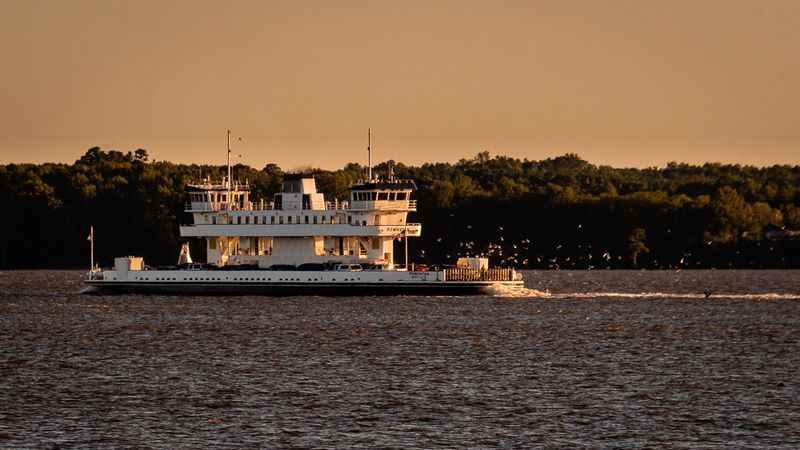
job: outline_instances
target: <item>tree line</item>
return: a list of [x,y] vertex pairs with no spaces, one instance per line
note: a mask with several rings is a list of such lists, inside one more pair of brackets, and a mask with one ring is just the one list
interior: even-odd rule
[[[800,229],[800,166],[780,165],[761,167],[709,163],[701,165],[671,163],[661,168],[617,168],[593,165],[573,153],[539,161],[482,154],[453,163],[432,163],[414,166],[388,160],[374,168],[377,172],[417,180],[419,209],[409,220],[423,222],[423,237],[409,240],[413,262],[431,264],[452,264],[460,256],[489,255],[493,264],[542,269],[672,268],[800,268],[800,239],[766,239],[766,229]],[[222,178],[225,166],[184,164],[150,160],[146,150],[123,152],[93,147],[72,164],[0,164],[0,196],[6,211],[0,223],[0,268],[71,268],[88,266],[88,228],[95,226],[97,260],[108,266],[114,256],[129,254],[143,255],[150,264],[173,264],[180,246],[178,224],[191,222],[184,210],[187,184],[205,177]],[[364,176],[365,167],[351,162],[339,170],[308,169],[327,198],[346,199],[349,186]],[[254,199],[269,199],[279,190],[285,172],[273,163],[258,169],[239,164],[234,167],[236,179],[249,181]]]

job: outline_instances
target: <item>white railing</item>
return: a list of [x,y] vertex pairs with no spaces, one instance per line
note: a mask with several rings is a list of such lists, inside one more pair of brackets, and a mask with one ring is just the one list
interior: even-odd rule
[[102,280],[104,279],[104,275],[102,271],[98,269],[97,270],[93,270],[87,273],[87,280]]
[[336,201],[337,202],[326,201],[325,204],[325,209],[328,210],[346,210],[350,209],[349,206],[349,202],[345,201],[340,202]]
[[236,204],[218,203],[195,203],[193,207],[193,202],[187,202],[185,205],[185,211],[190,212],[206,212],[229,211],[246,211],[255,210],[251,205],[243,207]]
[[444,281],[516,281],[515,270],[504,268],[494,268],[479,270],[480,269],[458,268],[452,269],[444,269],[443,274]]
[[417,211],[417,200],[399,200],[401,201],[393,200],[384,201],[380,200],[376,201],[369,200],[371,201],[359,201],[355,202],[354,206],[349,209],[356,211],[383,210],[408,211]]
[[[358,211],[381,210],[417,211],[417,200],[408,200],[406,201],[366,201],[362,202],[356,207],[346,201],[340,202],[334,202],[326,201],[324,210],[333,211]],[[269,211],[282,210],[275,208],[274,202],[248,202],[245,206],[240,206],[236,204],[218,203],[185,202],[185,212],[206,212],[239,211]],[[314,211],[304,209],[303,211]]]

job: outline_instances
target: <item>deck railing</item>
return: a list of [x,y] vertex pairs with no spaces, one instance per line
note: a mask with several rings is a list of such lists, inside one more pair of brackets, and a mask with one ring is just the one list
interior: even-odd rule
[[104,278],[103,272],[98,269],[90,271],[87,274],[87,280],[103,280]]
[[417,200],[376,200],[378,201],[370,200],[368,201],[356,201],[349,205],[341,209],[347,209],[355,211],[369,211],[376,210],[380,211],[384,210],[403,211],[417,211]]
[[504,268],[493,268],[481,270],[477,269],[457,268],[451,269],[444,269],[444,281],[514,281],[514,269]]
[[[223,203],[186,202],[184,208],[185,212],[213,212],[236,211],[268,211],[279,210],[273,202],[249,202],[243,206],[235,205],[237,204],[230,205]],[[384,210],[417,211],[417,200],[406,200],[405,202],[397,201],[385,201],[371,202],[368,208],[359,207],[354,209],[349,201],[335,202],[325,201],[325,210],[331,211],[336,210],[340,210],[344,211],[351,210],[355,211],[374,210]]]

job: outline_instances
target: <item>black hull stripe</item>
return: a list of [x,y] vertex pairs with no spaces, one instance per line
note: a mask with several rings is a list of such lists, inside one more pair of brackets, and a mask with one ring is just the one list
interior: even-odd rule
[[163,283],[145,282],[130,283],[122,282],[90,282],[86,283],[96,288],[101,293],[181,294],[201,295],[205,294],[209,295],[224,294],[235,295],[239,294],[260,295],[313,295],[336,296],[361,295],[474,295],[492,293],[495,285],[522,286],[521,283],[484,282],[466,283],[449,282],[445,283],[347,283],[290,283],[212,283],[178,282]]

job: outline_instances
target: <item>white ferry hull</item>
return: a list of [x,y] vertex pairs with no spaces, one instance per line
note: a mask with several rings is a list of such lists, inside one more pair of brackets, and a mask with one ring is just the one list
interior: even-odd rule
[[172,270],[168,271],[136,271],[126,272],[106,271],[91,275],[85,282],[93,288],[94,293],[123,294],[128,293],[145,294],[200,295],[254,295],[277,296],[300,295],[341,296],[376,295],[474,295],[491,294],[502,288],[523,287],[523,282],[511,273],[507,280],[447,280],[444,272],[415,272],[393,271],[378,272],[294,271],[208,271]]

